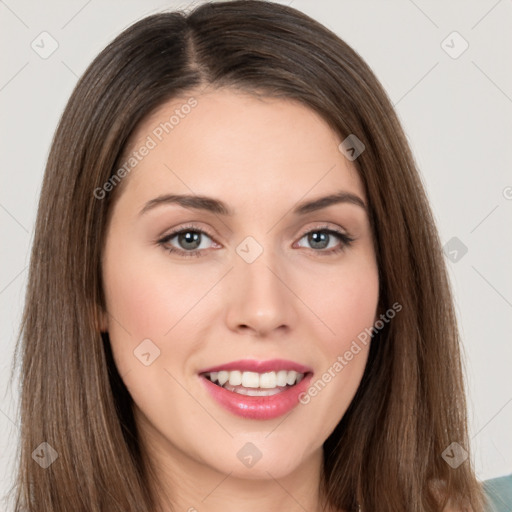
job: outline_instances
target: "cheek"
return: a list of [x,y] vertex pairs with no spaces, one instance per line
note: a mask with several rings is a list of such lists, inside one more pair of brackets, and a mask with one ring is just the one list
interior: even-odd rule
[[[328,285],[321,287],[317,281],[315,286],[307,288],[308,299],[314,307],[321,322],[317,332],[318,347],[323,355],[323,367],[314,378],[313,384],[317,383],[312,390],[312,396],[321,393],[326,403],[336,404],[331,413],[337,419],[346,410],[358,387],[366,365],[371,339],[371,330],[376,321],[379,295],[379,285],[378,270],[372,258],[361,258],[348,265],[338,269],[329,276]],[[328,423],[334,418],[323,418]]]
[[[104,273],[106,302],[109,309],[109,323],[108,328],[111,348],[117,369],[135,403],[149,418],[157,414],[165,421],[172,421],[172,411],[163,412],[162,407],[167,404],[186,404],[190,397],[175,383],[173,376],[182,380],[175,367],[183,368],[190,354],[196,348],[190,337],[190,324],[186,323],[194,316],[187,313],[204,293],[204,284],[186,278],[190,272],[174,272],[172,276],[157,265],[153,265],[147,260],[144,265],[142,258],[132,257],[126,254],[113,265],[105,265]],[[183,330],[188,326],[188,338]]]
[[379,295],[379,281],[377,268],[371,260],[367,263],[348,265],[336,269],[324,276],[316,276],[319,280],[309,277],[308,283],[314,282],[315,284],[304,289],[303,294],[323,326],[322,330],[323,334],[319,339],[325,340],[327,351],[333,354],[339,352],[361,333],[372,326],[376,320]]
[[[170,339],[188,319],[184,318],[205,292],[205,283],[184,267],[170,274],[169,270],[140,251],[134,250],[118,251],[119,258],[112,257],[107,253],[103,269],[104,284],[108,316],[108,328],[112,350],[120,373],[126,372],[134,367],[139,369],[138,362],[134,356],[134,350],[146,339],[152,340],[162,351],[155,363],[161,363],[168,356],[163,345],[164,341]],[[178,343],[174,343],[172,352],[176,356],[182,347]]]
[[106,299],[109,316],[109,332],[113,346],[126,342],[128,337],[131,343],[136,344],[141,342],[143,338],[151,338],[157,334],[161,335],[164,328],[163,321],[166,317],[163,311],[173,311],[169,307],[169,298],[163,295],[163,283],[154,282],[151,270],[143,273],[127,265],[123,265],[106,272]]
[[377,315],[379,284],[377,268],[372,264],[358,267],[354,265],[344,271],[338,271],[329,282],[329,287],[322,290],[317,287],[309,290],[309,300],[317,306],[323,324],[318,329],[318,348],[322,353],[322,367],[315,374],[307,391],[301,398],[301,403],[308,412],[308,427],[319,433],[319,437],[323,439],[328,437],[346,412],[358,388],[366,366],[371,340],[370,334]]
[[335,320],[335,330],[340,337],[343,345],[346,345],[348,338],[352,341],[375,323],[377,313],[379,285],[376,273],[369,272],[363,279],[355,279],[349,283],[344,283],[345,285],[339,295],[339,299],[338,304],[339,308],[337,314],[333,312]]

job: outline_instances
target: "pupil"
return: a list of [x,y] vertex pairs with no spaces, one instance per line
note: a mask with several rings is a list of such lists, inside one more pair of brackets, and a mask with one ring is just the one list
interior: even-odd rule
[[324,232],[313,232],[315,233],[309,235],[309,243],[310,243],[312,247],[321,249],[327,247],[328,243],[328,234]]
[[[200,244],[200,233],[194,232],[186,232],[179,235],[179,241],[185,243],[181,244],[184,249],[196,249]],[[191,244],[193,245],[186,245]]]

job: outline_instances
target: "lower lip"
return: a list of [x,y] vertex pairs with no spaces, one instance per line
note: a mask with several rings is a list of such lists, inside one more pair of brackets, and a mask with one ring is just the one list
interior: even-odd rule
[[201,380],[212,397],[222,406],[233,414],[249,419],[267,420],[279,417],[289,412],[299,404],[299,396],[307,390],[313,374],[308,374],[297,384],[277,394],[270,396],[258,396],[258,397],[243,395],[225,389],[215,384],[205,377],[200,375]]

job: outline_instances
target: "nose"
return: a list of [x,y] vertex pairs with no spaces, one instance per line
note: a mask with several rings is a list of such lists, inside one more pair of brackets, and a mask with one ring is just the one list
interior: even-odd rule
[[290,277],[291,273],[286,271],[285,265],[268,251],[264,251],[252,264],[245,261],[237,256],[233,270],[230,274],[230,283],[228,288],[226,321],[230,330],[243,334],[247,334],[257,337],[268,337],[274,334],[282,335],[293,329],[298,318],[297,306],[299,301],[292,291],[294,287]]

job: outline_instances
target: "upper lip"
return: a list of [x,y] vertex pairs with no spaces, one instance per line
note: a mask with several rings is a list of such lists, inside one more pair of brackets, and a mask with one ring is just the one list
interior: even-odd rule
[[250,371],[258,373],[275,372],[282,370],[293,370],[303,374],[314,371],[309,367],[293,361],[281,359],[276,359],[261,361],[250,359],[244,359],[242,360],[234,361],[200,370],[198,373],[205,373],[236,370],[243,371]]

